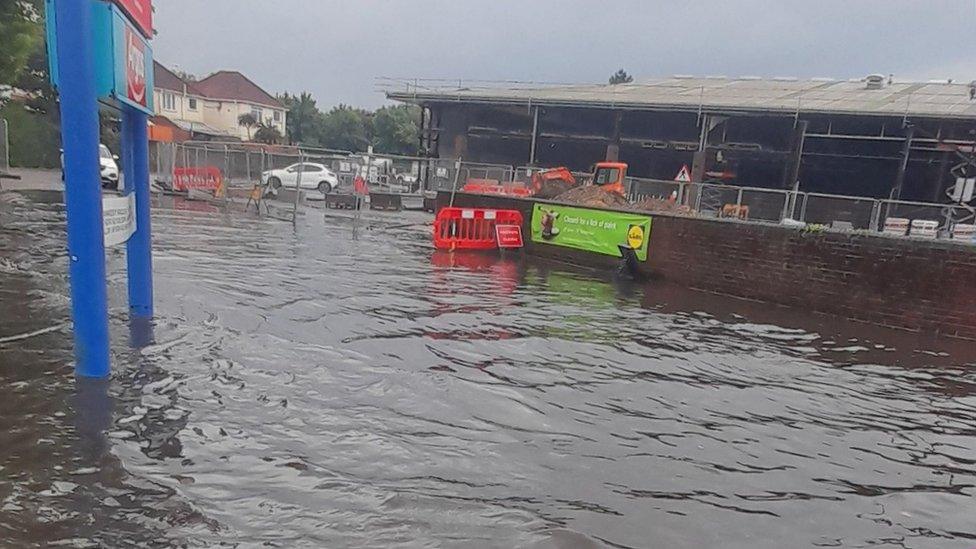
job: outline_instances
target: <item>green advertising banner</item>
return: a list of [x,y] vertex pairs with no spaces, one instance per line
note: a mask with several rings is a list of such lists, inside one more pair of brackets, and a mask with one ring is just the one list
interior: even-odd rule
[[652,221],[651,217],[626,213],[544,204],[535,204],[531,222],[531,238],[533,242],[573,248],[618,257],[622,256],[618,245],[628,245],[634,249],[639,260],[646,261]]

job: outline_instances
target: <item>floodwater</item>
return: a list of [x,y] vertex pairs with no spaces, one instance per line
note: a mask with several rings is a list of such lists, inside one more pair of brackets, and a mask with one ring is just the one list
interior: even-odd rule
[[89,547],[347,547],[881,547],[966,548],[976,546],[976,379],[972,345],[937,341],[656,284],[641,286],[572,267],[524,260],[434,254],[419,216],[369,215],[358,222],[313,208],[296,224],[179,202],[154,209],[157,320],[153,327],[127,325],[123,251],[111,250],[109,260],[114,376],[107,384],[73,379],[61,207],[34,196],[0,194],[0,547]]

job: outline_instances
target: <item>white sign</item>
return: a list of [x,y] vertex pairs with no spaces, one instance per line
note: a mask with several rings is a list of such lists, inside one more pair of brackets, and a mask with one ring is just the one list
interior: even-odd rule
[[136,230],[135,203],[135,196],[133,192],[125,196],[104,196],[102,201],[103,217],[103,227],[104,243],[105,247],[114,246],[126,242]]
[[437,167],[435,171],[435,177],[442,178],[447,178],[448,176],[448,172],[447,168],[439,167]]
[[351,163],[349,162],[340,162],[339,165],[339,171],[342,172],[351,172],[352,170]]
[[687,165],[683,165],[676,176],[674,181],[681,182],[691,182],[691,177],[689,169]]

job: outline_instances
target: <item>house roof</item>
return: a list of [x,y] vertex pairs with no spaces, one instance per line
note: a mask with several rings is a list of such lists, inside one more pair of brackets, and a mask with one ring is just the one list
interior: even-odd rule
[[[178,141],[176,142],[191,140],[192,134],[179,126],[167,117],[160,115],[156,115],[150,118],[150,122],[151,130],[150,139],[156,141],[165,141],[163,142]],[[164,131],[156,132],[154,128],[165,128],[168,132]]]
[[389,99],[410,102],[450,102],[522,105],[540,105],[650,110],[700,110],[718,112],[819,113],[976,119],[976,100],[971,98],[970,85],[945,82],[881,82],[879,87],[870,88],[864,80],[848,80],[777,78],[772,79],[711,77],[703,78],[676,76],[618,85],[570,85],[519,87],[466,86],[458,88],[415,86],[403,90],[386,92]]
[[183,93],[185,85],[187,93],[214,99],[233,100],[281,108],[284,108],[277,99],[261,88],[241,73],[237,71],[219,71],[201,80],[194,82],[182,79],[175,73],[157,61],[154,61],[154,76],[156,88],[175,91]]
[[216,99],[235,100],[281,108],[283,107],[276,99],[263,89],[238,71],[219,71],[195,83],[196,87],[202,91],[205,96]]
[[194,82],[187,81],[181,78],[172,71],[154,59],[154,85],[156,88],[176,91],[183,93],[185,85],[187,93],[203,96],[205,95],[196,87]]

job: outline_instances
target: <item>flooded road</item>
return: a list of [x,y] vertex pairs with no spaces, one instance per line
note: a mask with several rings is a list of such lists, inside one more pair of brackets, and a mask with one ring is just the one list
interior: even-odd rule
[[[126,323],[124,251],[109,252],[114,375],[109,383],[75,381],[72,372],[62,206],[7,193],[0,200],[0,546],[121,547],[125,546],[418,547],[872,547],[967,548],[976,546],[976,360],[971,344],[952,344],[659,285],[637,286],[571,267],[522,260],[434,255],[424,227],[390,227],[421,219],[374,215],[358,223],[314,208],[293,228],[290,223],[169,203],[154,210],[157,322],[151,329]],[[154,343],[140,350],[129,344],[151,337]]]

